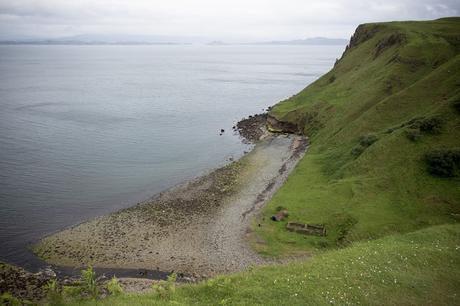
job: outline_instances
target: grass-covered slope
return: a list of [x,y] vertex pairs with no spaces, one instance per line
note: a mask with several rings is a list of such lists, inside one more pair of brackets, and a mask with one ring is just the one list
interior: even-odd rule
[[74,302],[75,305],[254,305],[431,305],[458,305],[460,297],[459,293],[460,283],[460,225],[444,225],[408,234],[391,236],[369,242],[361,242],[343,250],[327,252],[303,263],[293,263],[288,265],[257,268],[252,271],[241,273],[231,276],[222,276],[197,285],[186,285],[176,289],[174,293],[162,298],[155,294],[135,295],[124,295],[96,302]]
[[[396,22],[360,25],[352,38],[349,46],[332,70],[298,94],[276,105],[268,115],[278,120],[278,126],[294,125],[311,138],[310,150],[265,210],[255,229],[254,245],[262,253],[276,256],[343,246],[350,242],[376,238],[391,234],[408,232],[438,224],[457,222],[460,211],[460,181],[458,177],[460,138],[460,18],[448,18],[433,21],[417,22]],[[284,222],[274,223],[269,218],[280,206],[289,210],[289,220],[326,225],[328,235],[324,238],[304,236],[286,231]],[[457,156],[449,177],[432,176],[427,170],[425,155],[437,149],[453,149]]]

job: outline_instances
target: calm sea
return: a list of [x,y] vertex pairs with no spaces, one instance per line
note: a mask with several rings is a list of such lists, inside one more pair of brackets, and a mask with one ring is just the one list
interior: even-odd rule
[[[27,250],[31,243],[45,235],[95,216],[105,214],[144,200],[158,192],[227,162],[230,157],[238,157],[248,148],[232,131],[232,126],[241,118],[261,111],[271,105],[296,93],[331,68],[336,58],[340,56],[344,46],[191,46],[0,46],[0,260],[35,269],[42,263]],[[219,136],[220,128],[226,129],[223,135]]]

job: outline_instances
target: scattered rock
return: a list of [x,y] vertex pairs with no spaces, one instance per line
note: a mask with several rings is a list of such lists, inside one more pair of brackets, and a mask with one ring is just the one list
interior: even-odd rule
[[259,140],[264,134],[266,129],[267,115],[266,113],[262,114],[250,115],[248,119],[243,119],[237,123],[237,129],[240,135],[248,141],[251,142],[255,142]]
[[0,294],[7,292],[19,299],[33,301],[41,301],[46,295],[48,282],[56,277],[54,271],[49,268],[43,270],[35,274],[18,267],[3,263],[0,263]]
[[181,278],[181,281],[188,283],[194,283],[198,280],[194,277],[192,276],[185,276]]
[[39,272],[35,274],[37,277],[49,280],[49,279],[53,279],[57,277],[56,273],[49,267],[39,270]]
[[150,292],[153,284],[158,281],[148,279],[140,278],[121,278],[120,277],[119,282],[124,292],[129,293],[145,293]]

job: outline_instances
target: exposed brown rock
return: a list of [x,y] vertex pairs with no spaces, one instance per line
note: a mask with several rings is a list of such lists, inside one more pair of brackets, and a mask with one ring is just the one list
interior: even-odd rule
[[270,115],[268,115],[267,118],[267,125],[270,131],[278,132],[293,133],[297,133],[299,132],[299,128],[297,125],[290,122],[281,121]]

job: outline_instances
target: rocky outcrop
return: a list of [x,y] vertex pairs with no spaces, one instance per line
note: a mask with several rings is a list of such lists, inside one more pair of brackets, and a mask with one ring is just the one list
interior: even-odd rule
[[36,273],[31,273],[21,268],[3,263],[0,263],[0,294],[9,293],[13,296],[21,300],[36,301],[42,300],[46,295],[46,290],[48,282],[56,277],[56,274],[50,269],[46,269]]
[[382,26],[380,25],[375,25],[363,24],[358,26],[351,38],[349,43],[346,47],[340,59],[336,61],[336,62],[334,66],[338,64],[350,50],[370,39],[378,32],[380,31]]
[[274,132],[296,133],[300,133],[301,129],[296,124],[289,122],[279,120],[272,116],[272,115],[268,114],[267,119],[267,127],[269,131]]
[[350,42],[348,48],[349,49],[353,48],[359,45],[372,38],[375,34],[381,30],[382,26],[380,25],[359,25],[350,40]]
[[376,46],[374,55],[374,59],[378,57],[384,51],[395,45],[401,45],[405,40],[406,42],[406,37],[404,34],[400,33],[393,33],[393,34],[386,36],[378,42]]
[[266,129],[267,113],[252,115],[247,118],[245,118],[238,122],[232,129],[237,130],[240,135],[249,142],[255,142],[261,139],[261,137],[265,134]]

